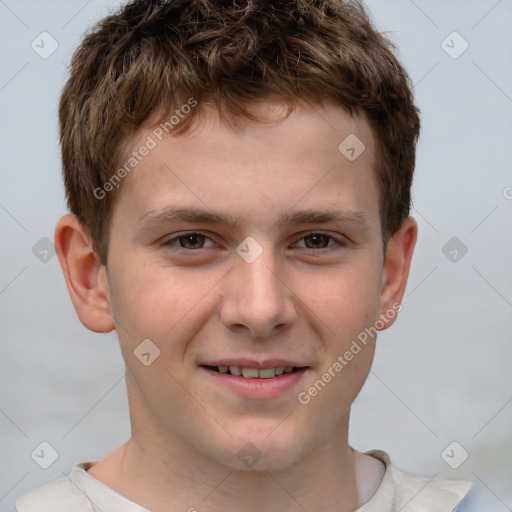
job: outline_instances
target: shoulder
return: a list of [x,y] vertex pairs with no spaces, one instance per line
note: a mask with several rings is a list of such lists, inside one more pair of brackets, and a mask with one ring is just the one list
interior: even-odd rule
[[32,489],[19,497],[15,504],[16,512],[93,512],[94,510],[90,501],[81,489],[76,486],[69,477],[63,477]]
[[436,477],[426,477],[402,470],[392,465],[389,456],[381,450],[373,450],[365,453],[382,461],[386,465],[385,483],[384,487],[392,492],[392,498],[395,508],[404,512],[416,512],[420,511],[439,512],[449,512],[456,511],[458,506],[464,499],[472,487],[472,482],[467,480],[449,480]]

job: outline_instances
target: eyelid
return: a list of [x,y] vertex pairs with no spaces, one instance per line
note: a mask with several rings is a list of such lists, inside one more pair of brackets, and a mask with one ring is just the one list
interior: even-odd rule
[[[305,232],[297,234],[294,236],[300,235],[297,241],[301,241],[305,238],[311,235],[323,235],[328,237],[336,243],[323,248],[310,248],[306,247],[300,248],[316,252],[333,250],[337,246],[340,248],[345,247],[350,241],[341,235],[335,235],[329,232],[318,230],[310,230]],[[165,238],[161,245],[162,246],[172,247],[172,250],[190,252],[197,252],[208,247],[202,247],[198,249],[189,249],[172,244],[171,242],[175,242],[180,238],[189,235],[195,234],[203,236],[208,240],[215,244],[215,241],[207,233],[200,231],[185,231],[174,234],[169,238]]]
[[200,249],[204,249],[204,247],[197,249],[189,249],[171,244],[171,242],[176,242],[179,238],[194,234],[203,236],[205,239],[209,240],[215,244],[215,241],[209,235],[204,232],[200,231],[186,231],[182,232],[179,232],[175,234],[168,238],[164,238],[160,245],[163,246],[176,247],[176,250],[186,251],[188,252],[199,251]]
[[321,235],[326,236],[336,243],[323,248],[311,248],[305,247],[300,249],[304,249],[315,252],[335,250],[337,245],[339,249],[340,248],[346,247],[350,241],[342,235],[334,234],[320,230],[311,230],[300,234],[299,242],[305,238],[311,235]]

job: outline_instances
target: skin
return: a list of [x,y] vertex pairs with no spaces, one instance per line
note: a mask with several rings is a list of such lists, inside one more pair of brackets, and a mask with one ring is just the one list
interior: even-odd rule
[[[283,120],[279,103],[268,103],[255,107],[270,120],[266,123],[244,122],[233,128],[222,123],[213,110],[204,110],[188,133],[165,136],[123,181],[112,217],[107,267],[101,265],[85,229],[73,215],[65,215],[56,226],[55,244],[73,304],[82,323],[92,331],[107,332],[116,329],[128,372],[126,377],[132,428],[132,439],[88,469],[90,474],[124,496],[153,511],[162,510],[325,511],[348,512],[356,509],[374,493],[383,475],[383,464],[351,448],[348,443],[349,409],[369,374],[376,340],[370,337],[366,346],[305,406],[296,399],[325,373],[363,331],[385,316],[378,328],[387,329],[397,317],[388,313],[403,297],[417,233],[417,224],[410,216],[390,240],[384,257],[379,214],[373,135],[366,120],[331,104],[299,107]],[[217,384],[198,365],[221,357],[245,357],[257,361],[273,357],[292,358],[308,368],[296,386],[269,400],[244,398]],[[137,222],[145,214],[172,205],[221,211],[239,220],[239,227],[174,220],[148,226]],[[306,209],[358,211],[365,221],[348,220],[294,225],[279,221],[280,215]],[[355,134],[367,147],[352,163],[337,148],[349,134]],[[143,339],[150,339],[160,350],[160,356],[146,367],[133,353]],[[250,235],[263,251],[251,264],[237,255],[236,248]],[[248,469],[236,455],[249,442],[262,457]],[[151,128],[141,128],[130,146],[135,150],[151,135]],[[174,237],[195,231],[207,238],[183,239]]]

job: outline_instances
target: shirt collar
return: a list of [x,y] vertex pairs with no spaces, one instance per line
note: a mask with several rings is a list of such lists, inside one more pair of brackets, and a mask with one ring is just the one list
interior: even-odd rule
[[[373,496],[354,512],[452,512],[468,492],[473,483],[463,480],[446,480],[438,478],[435,474],[432,478],[419,476],[399,469],[393,466],[387,453],[380,450],[372,450],[364,453],[383,462],[386,470],[381,483]],[[95,462],[83,462],[74,465],[70,478],[87,494],[92,504],[99,510],[111,510],[115,512],[151,512],[119,494],[91,476],[87,471]]]
[[399,469],[393,466],[387,453],[380,450],[372,450],[364,453],[383,462],[386,467],[386,471],[380,485],[372,498],[355,511],[358,512],[452,512],[468,492],[473,482],[462,480],[447,480],[439,478],[435,475],[431,478],[416,475]]

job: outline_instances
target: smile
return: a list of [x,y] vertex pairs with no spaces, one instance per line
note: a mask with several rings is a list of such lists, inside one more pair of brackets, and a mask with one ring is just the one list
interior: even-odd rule
[[205,386],[209,387],[213,384],[216,390],[222,389],[247,399],[265,400],[274,399],[283,395],[293,399],[293,395],[288,394],[294,389],[298,391],[305,386],[300,384],[309,367],[305,366],[267,366],[268,362],[262,367],[230,365],[216,365],[206,364],[199,367],[208,381]]
[[283,373],[288,374],[293,372],[296,368],[292,366],[285,366],[266,368],[261,369],[250,367],[245,367],[230,365],[232,366],[213,366],[205,365],[206,368],[220,373],[243,377],[247,379],[267,379],[282,375]]

